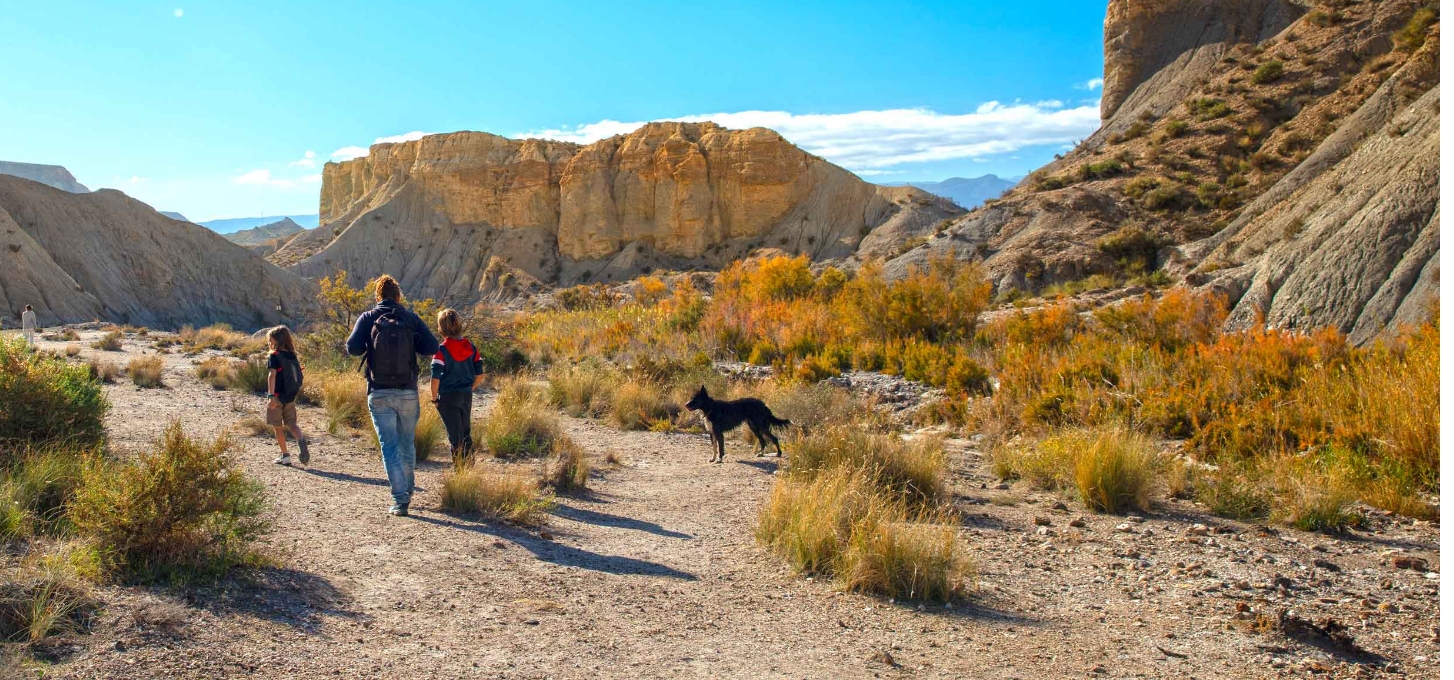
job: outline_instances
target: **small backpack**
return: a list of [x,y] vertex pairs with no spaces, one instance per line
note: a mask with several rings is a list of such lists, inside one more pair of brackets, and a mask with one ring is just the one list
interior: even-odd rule
[[417,370],[414,358],[414,328],[393,309],[376,316],[371,333],[372,347],[367,357],[368,377],[376,387],[387,389],[406,389],[414,386],[417,380]]
[[292,403],[300,391],[303,381],[302,369],[294,353],[288,352],[278,352],[274,354],[279,360],[280,364],[274,386],[274,390],[281,403]]

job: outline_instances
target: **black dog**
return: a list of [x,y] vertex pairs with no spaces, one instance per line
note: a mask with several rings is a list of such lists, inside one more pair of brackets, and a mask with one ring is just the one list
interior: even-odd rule
[[772,429],[791,425],[790,421],[776,417],[762,401],[754,398],[721,401],[711,398],[703,385],[686,405],[688,409],[702,411],[709,424],[710,436],[716,447],[716,456],[709,461],[720,463],[725,459],[724,434],[746,423],[759,443],[759,457],[764,456],[767,441],[771,441],[776,448],[778,458],[782,456],[782,448]]

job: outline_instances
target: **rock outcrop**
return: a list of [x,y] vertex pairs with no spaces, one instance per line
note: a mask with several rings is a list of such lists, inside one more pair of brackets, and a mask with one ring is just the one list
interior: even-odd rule
[[963,211],[950,202],[912,187],[879,187],[798,148],[768,129],[728,130],[712,123],[651,123],[636,131],[586,145],[533,139],[515,140],[476,131],[434,135],[412,142],[374,145],[367,157],[324,166],[319,229],[297,236],[274,255],[272,260],[313,278],[342,269],[361,280],[380,272],[393,272],[414,295],[451,299],[482,296],[485,272],[492,261],[544,282],[563,284],[627,279],[655,269],[716,269],[760,247],[775,247],[821,259],[846,258],[876,229],[887,228],[902,242]]
[[1438,293],[1438,20],[1417,0],[1390,0],[1307,8],[1286,0],[1113,0],[1108,11],[1106,82],[1103,127],[1066,156],[1037,171],[1000,200],[952,221],[922,245],[888,262],[887,271],[896,275],[943,255],[982,261],[997,289],[1039,292],[1053,285],[1084,280],[1156,283],[1159,277],[1224,293],[1233,309],[1228,325],[1242,328],[1262,319],[1279,327],[1334,327],[1365,343],[1391,328],[1423,318]]
[[248,329],[304,318],[314,285],[202,227],[164,217],[145,204],[112,189],[77,195],[17,177],[0,176],[0,322],[12,328],[25,304],[33,305],[42,324],[102,320],[164,328],[225,322]]
[[14,162],[0,161],[0,174],[24,178],[72,193],[89,193],[90,189],[78,182],[74,176],[64,166]]

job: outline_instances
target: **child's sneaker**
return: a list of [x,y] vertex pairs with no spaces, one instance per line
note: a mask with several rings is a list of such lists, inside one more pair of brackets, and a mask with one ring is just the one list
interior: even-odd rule
[[274,460],[273,463],[280,465],[287,466],[291,466],[291,457],[287,454],[283,454]]
[[308,444],[307,440],[299,440],[297,443],[300,451],[299,458],[300,463],[307,465],[310,459]]

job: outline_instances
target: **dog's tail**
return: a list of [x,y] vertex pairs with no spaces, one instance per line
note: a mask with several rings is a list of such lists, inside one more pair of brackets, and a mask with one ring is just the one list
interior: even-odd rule
[[769,415],[768,421],[770,426],[774,428],[780,428],[792,425],[791,420],[780,418],[774,415]]

